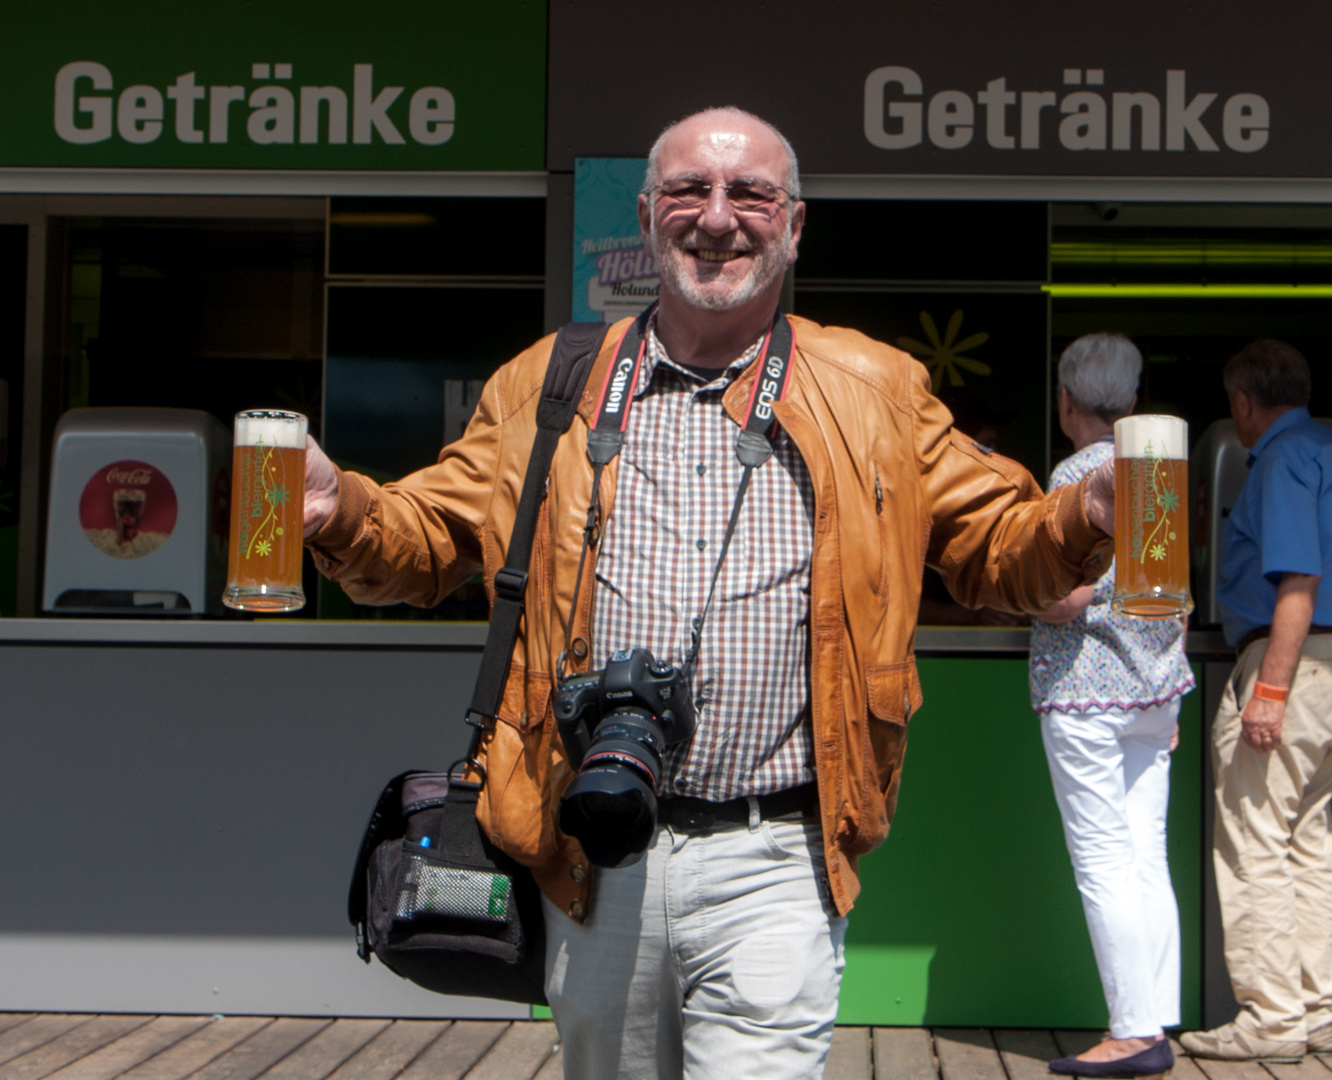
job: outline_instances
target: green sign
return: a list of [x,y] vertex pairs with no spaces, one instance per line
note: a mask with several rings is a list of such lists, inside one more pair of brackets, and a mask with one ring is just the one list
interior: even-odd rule
[[324,170],[541,170],[544,166],[546,0],[386,0],[375,5],[336,0],[207,0],[203,2],[52,0],[40,5],[10,5],[0,52],[0,167],[73,167]]

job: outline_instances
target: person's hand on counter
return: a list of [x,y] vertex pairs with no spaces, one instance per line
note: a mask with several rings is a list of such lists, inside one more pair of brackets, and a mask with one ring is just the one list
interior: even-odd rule
[[1114,492],[1114,461],[1108,461],[1103,463],[1085,477],[1082,482],[1082,492],[1084,511],[1090,522],[1113,538],[1115,533]]
[[307,435],[306,453],[303,537],[308,539],[324,525],[333,514],[337,506],[339,487],[338,470],[312,437]]

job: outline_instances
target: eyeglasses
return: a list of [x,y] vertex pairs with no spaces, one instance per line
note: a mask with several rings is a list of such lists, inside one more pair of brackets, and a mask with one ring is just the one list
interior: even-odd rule
[[791,197],[790,193],[778,186],[755,180],[736,180],[729,184],[709,183],[700,180],[681,179],[663,182],[649,189],[685,209],[698,209],[709,201],[713,188],[722,189],[732,209],[742,213],[754,213],[769,212]]

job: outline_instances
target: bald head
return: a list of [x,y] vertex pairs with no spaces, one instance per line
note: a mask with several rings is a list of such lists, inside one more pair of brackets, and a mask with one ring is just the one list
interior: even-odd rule
[[663,153],[671,144],[683,143],[716,154],[718,159],[743,153],[768,150],[781,156],[785,181],[782,185],[793,200],[800,200],[800,184],[798,163],[795,152],[786,138],[774,126],[751,113],[731,106],[703,110],[673,123],[662,131],[650,150],[643,191],[649,191],[662,180],[661,164]]

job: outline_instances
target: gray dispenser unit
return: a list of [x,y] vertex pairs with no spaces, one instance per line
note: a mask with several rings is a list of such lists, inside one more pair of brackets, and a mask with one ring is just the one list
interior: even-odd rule
[[220,614],[226,572],[232,439],[227,427],[203,411],[162,408],[88,408],[69,411],[58,422],[54,437],[43,599],[44,611],[71,614]]

